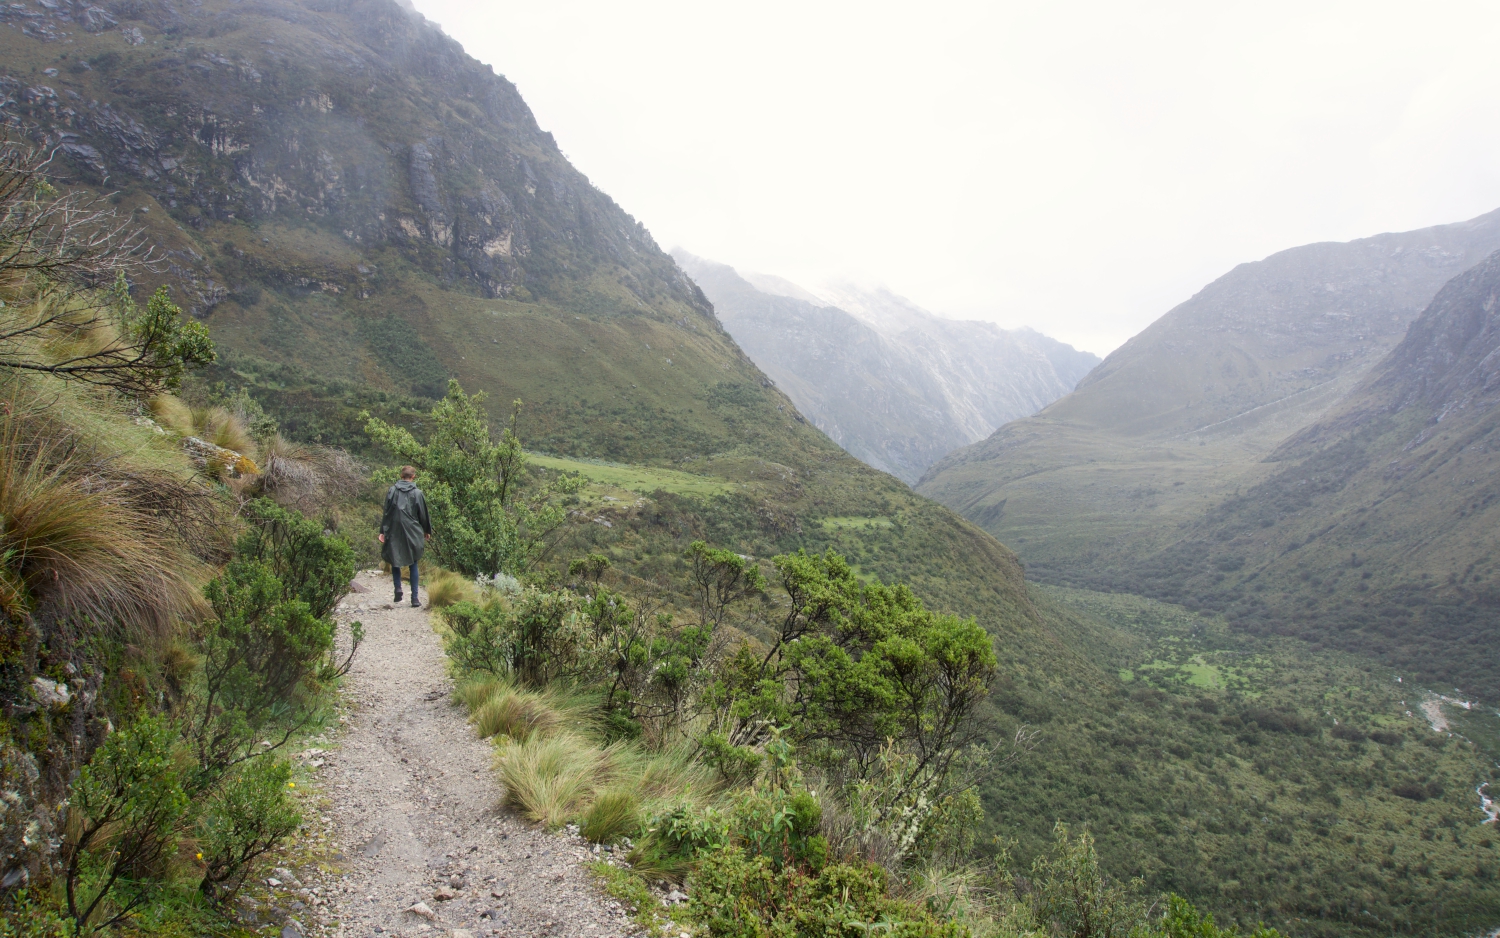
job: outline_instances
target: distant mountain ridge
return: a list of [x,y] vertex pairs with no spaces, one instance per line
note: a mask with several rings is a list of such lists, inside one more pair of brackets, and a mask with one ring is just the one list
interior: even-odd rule
[[1276,472],[1242,495],[1215,507],[1170,548],[1135,565],[1130,575],[1160,593],[1176,592],[1229,611],[1244,628],[1297,634],[1377,656],[1393,665],[1492,699],[1500,698],[1500,655],[1493,642],[1500,603],[1500,256],[1500,250],[1445,285],[1395,349],[1325,416],[1288,439],[1271,456]]
[[1241,626],[1374,653],[1391,664],[1500,696],[1492,654],[1459,653],[1500,605],[1487,577],[1500,555],[1490,530],[1488,461],[1491,377],[1500,353],[1493,348],[1489,284],[1500,272],[1499,210],[1465,222],[1349,242],[1305,245],[1235,268],[1129,340],[1056,404],[942,460],[920,481],[918,489],[966,515],[1019,551],[1032,574],[1044,580],[1128,592],[1225,611]]
[[862,290],[851,287],[814,291],[772,275],[744,273],[678,249],[673,256],[710,299],[725,327],[756,364],[768,373],[817,427],[862,461],[913,484],[934,461],[952,450],[985,437],[1004,422],[1036,411],[1068,391],[1099,359],[1030,330],[1006,330],[989,323],[948,320],[935,315],[886,290]]

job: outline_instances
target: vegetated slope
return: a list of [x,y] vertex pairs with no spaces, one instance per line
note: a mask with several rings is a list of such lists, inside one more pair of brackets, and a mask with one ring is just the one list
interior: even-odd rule
[[727,329],[752,359],[772,377],[813,423],[861,461],[913,483],[943,454],[983,438],[1006,421],[1031,414],[1068,391],[1099,359],[1029,330],[1006,331],[990,323],[952,321],[935,316],[884,290],[877,293],[845,292],[850,311],[778,278],[747,274],[677,249],[673,256],[704,290]]
[[1409,329],[1403,341],[1324,417],[1286,441],[1270,456],[1271,476],[1216,506],[1172,547],[1129,568],[1129,580],[1154,593],[1224,608],[1240,624],[1370,653],[1432,681],[1494,699],[1500,696],[1500,660],[1494,624],[1500,609],[1500,374],[1500,262],[1500,252],[1450,281]]
[[[1155,733],[1159,710],[1125,694],[1101,650],[1132,643],[1096,622],[1029,597],[1013,554],[959,517],[844,453],[811,426],[719,328],[708,305],[634,222],[569,166],[508,83],[464,56],[454,42],[386,2],[233,4],[119,4],[100,14],[73,3],[42,10],[4,8],[5,117],[65,148],[61,159],[80,185],[117,193],[166,251],[160,277],[211,326],[225,356],[213,378],[246,388],[298,436],[355,445],[362,407],[417,425],[443,379],[455,375],[502,412],[513,397],[526,400],[520,430],[527,444],[568,457],[626,461],[703,476],[703,495],[662,491],[583,504],[566,549],[607,551],[622,572],[647,584],[680,570],[682,548],[697,537],[762,558],[782,550],[836,548],[852,558],[861,573],[910,583],[931,608],[975,616],[996,636],[1003,675],[994,714],[997,741],[1024,721],[1044,729],[1043,745],[1023,763],[1040,779],[1024,814],[1003,787],[990,789],[991,831],[1029,838],[1058,804],[1076,805],[1110,834],[1113,869],[1151,874],[1177,868],[1194,840],[1183,834],[1169,851],[1154,821],[1202,809],[1203,801],[1166,801],[1152,784],[1138,803],[1091,801],[1099,780],[1111,777],[1116,747]],[[1256,917],[1252,899],[1216,889],[1221,869],[1208,865],[1190,891],[1244,920]],[[1321,866],[1311,865],[1276,887],[1317,902]],[[1240,826],[1224,831],[1225,852],[1252,850],[1259,830]],[[1130,725],[1118,741],[1090,715],[1102,712]],[[1453,889],[1471,884],[1466,868],[1456,867]],[[1423,907],[1423,923],[1450,921]],[[1313,830],[1304,818],[1288,824],[1292,832]]]
[[[726,481],[736,524],[817,545],[827,517],[856,518],[879,529],[869,569],[906,572],[939,608],[973,615],[1026,649],[1036,675],[1056,671],[1056,643],[1029,604],[1015,556],[959,517],[850,457],[808,423],[721,328],[708,302],[643,228],[571,166],[508,81],[464,54],[459,44],[391,1],[122,3],[98,13],[78,4],[0,13],[5,115],[26,135],[59,147],[59,165],[143,223],[164,253],[159,276],[209,324],[225,358],[212,378],[245,387],[295,434],[347,446],[364,442],[357,413],[364,407],[416,422],[450,376],[488,397],[498,416],[522,398],[521,434],[529,446],[563,455],[676,466]],[[701,502],[673,509],[686,528],[705,528]]]
[[1261,481],[1273,470],[1261,461],[1289,436],[1319,417],[1399,341],[1407,326],[1448,279],[1500,248],[1500,212],[1467,222],[1340,243],[1309,244],[1234,268],[1115,351],[1072,392],[1034,417],[1007,424],[985,441],[950,455],[928,472],[917,488],[971,518],[1020,552],[1031,570],[1042,578],[1093,575],[1178,539],[1179,525],[1197,520],[1208,507]]

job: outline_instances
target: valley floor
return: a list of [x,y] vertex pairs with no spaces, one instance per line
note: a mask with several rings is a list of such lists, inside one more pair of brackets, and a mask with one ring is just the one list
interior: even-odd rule
[[[476,736],[452,701],[442,646],[425,610],[390,603],[390,582],[386,575],[367,571],[356,580],[367,592],[349,594],[338,615],[363,622],[366,635],[346,684],[354,710],[319,782],[345,859],[332,877],[330,933],[365,938],[376,935],[437,936],[622,936],[633,928],[621,907],[600,892],[582,863],[593,855],[581,838],[538,830],[501,806],[501,789],[492,765],[492,747]],[[432,919],[410,911],[419,902],[432,912]]]

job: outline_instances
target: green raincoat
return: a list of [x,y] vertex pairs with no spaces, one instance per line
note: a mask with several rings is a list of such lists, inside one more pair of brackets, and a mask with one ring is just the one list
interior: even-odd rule
[[432,531],[427,506],[423,494],[413,481],[400,480],[390,488],[386,497],[381,532],[385,538],[382,548],[382,559],[394,567],[408,567],[418,563],[424,553],[425,537]]

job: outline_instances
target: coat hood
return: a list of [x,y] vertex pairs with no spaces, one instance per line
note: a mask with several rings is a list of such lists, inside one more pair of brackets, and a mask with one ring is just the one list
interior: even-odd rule
[[417,487],[414,481],[408,480],[400,480],[392,487],[398,490],[405,492],[415,490]]

